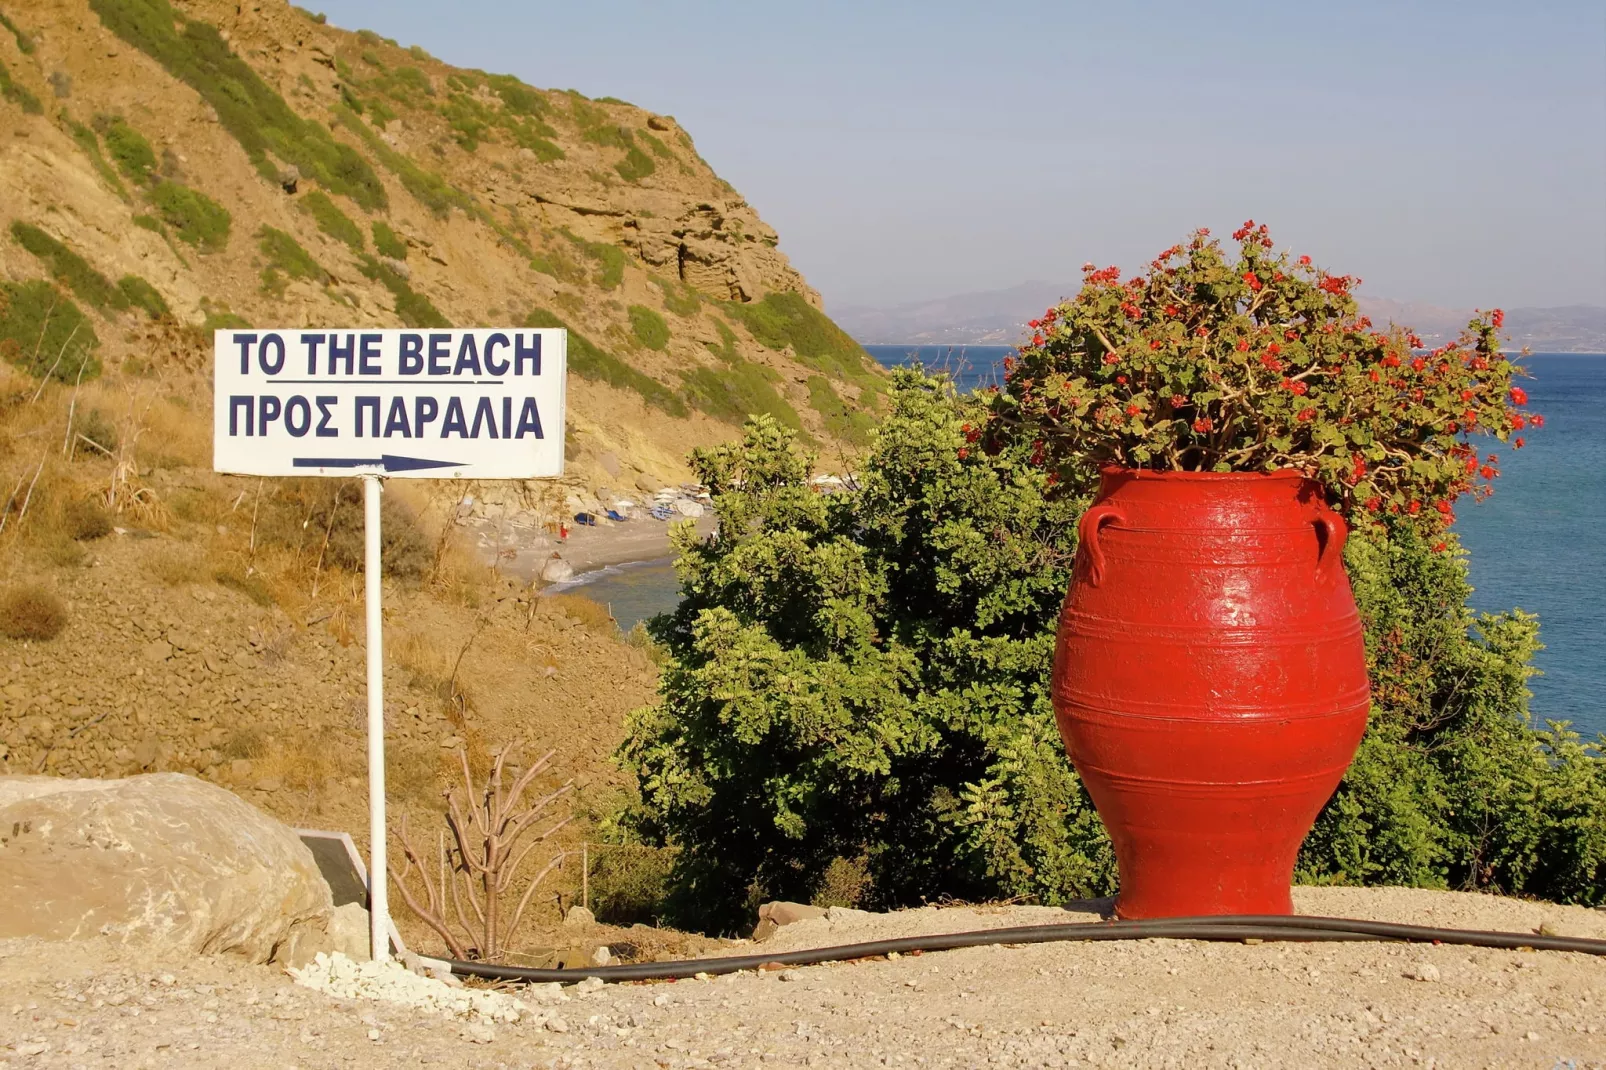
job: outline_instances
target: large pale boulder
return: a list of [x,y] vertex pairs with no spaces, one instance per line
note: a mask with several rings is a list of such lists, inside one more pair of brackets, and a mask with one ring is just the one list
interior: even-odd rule
[[198,953],[234,953],[254,962],[303,960],[327,945],[332,906],[330,891],[311,854],[292,830],[225,790],[181,774],[161,773],[116,780],[76,780],[46,777],[0,777],[0,937],[31,936],[62,940],[95,936]]

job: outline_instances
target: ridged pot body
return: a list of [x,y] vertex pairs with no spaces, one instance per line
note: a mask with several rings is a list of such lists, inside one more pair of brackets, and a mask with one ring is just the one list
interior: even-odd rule
[[1121,876],[1116,912],[1124,918],[1293,912],[1290,890],[1298,848],[1353,757],[1367,722],[1369,694],[1360,621],[1342,561],[1344,522],[1326,506],[1320,487],[1297,473],[1183,473],[1106,468],[1099,494],[1081,522],[1081,546],[1059,625],[1052,694],[1061,735],[1113,841]]

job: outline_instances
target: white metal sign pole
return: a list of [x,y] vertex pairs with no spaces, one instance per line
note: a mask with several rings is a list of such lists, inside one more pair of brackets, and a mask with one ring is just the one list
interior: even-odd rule
[[374,474],[365,474],[363,478],[365,517],[366,680],[367,700],[367,745],[371,858],[369,871],[371,939],[371,951],[374,961],[383,962],[389,959],[389,921],[387,887],[387,852],[384,738],[381,554],[381,478]]

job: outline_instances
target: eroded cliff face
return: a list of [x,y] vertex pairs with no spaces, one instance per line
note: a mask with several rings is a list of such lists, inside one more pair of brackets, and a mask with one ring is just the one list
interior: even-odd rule
[[[13,288],[56,275],[61,296],[82,307],[104,366],[204,361],[205,354],[147,325],[160,306],[182,325],[367,326],[561,323],[571,328],[570,484],[631,486],[679,476],[689,447],[729,438],[746,412],[766,411],[823,442],[855,435],[854,411],[876,404],[874,364],[821,314],[819,297],[780,251],[777,233],[697,155],[693,141],[675,120],[625,103],[530,87],[510,77],[458,69],[370,33],[340,30],[284,3],[198,0],[0,0],[15,33],[0,30],[0,225],[0,278]],[[16,224],[37,229],[104,280],[140,279],[157,298],[93,306],[63,273],[60,258],[17,236]]]

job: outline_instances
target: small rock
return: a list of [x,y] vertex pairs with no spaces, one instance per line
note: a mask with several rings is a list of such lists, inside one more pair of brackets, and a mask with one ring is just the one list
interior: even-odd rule
[[591,925],[596,923],[594,913],[582,905],[573,905],[567,912],[564,919],[564,924],[571,926]]
[[471,1024],[464,1029],[465,1037],[475,1043],[486,1044],[494,1042],[496,1038],[496,1033],[491,1027],[479,1024]]
[[1424,982],[1438,982],[1441,978],[1440,971],[1433,963],[1423,962],[1415,965],[1406,975],[1411,979]]
[[601,945],[592,953],[591,960],[593,964],[599,966],[607,966],[613,957],[610,948],[605,945]]
[[251,761],[247,759],[235,759],[230,762],[230,774],[232,778],[238,781],[242,781],[250,775],[252,767]]
[[605,983],[601,978],[592,976],[584,979],[575,986],[577,991],[582,992],[591,992],[599,990],[605,987]]
[[375,1028],[370,1028],[367,1032],[367,1036],[370,1041],[378,1041],[380,1038],[380,1031]]
[[797,969],[787,969],[780,972],[778,980],[786,982],[794,982],[802,980],[804,976],[803,972]]
[[145,645],[141,651],[141,655],[144,660],[154,663],[160,663],[169,659],[173,653],[173,647],[165,640],[157,640]]
[[254,785],[255,790],[267,793],[272,793],[281,790],[282,786],[282,782],[276,778],[264,778],[256,781]]
[[560,1017],[554,1017],[547,1020],[544,1025],[547,1030],[557,1033],[566,1033],[569,1029],[568,1025],[564,1019]]

